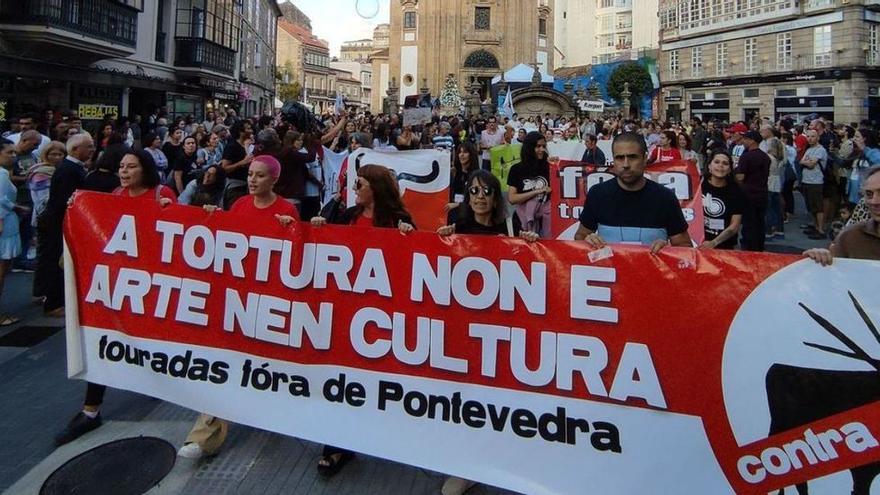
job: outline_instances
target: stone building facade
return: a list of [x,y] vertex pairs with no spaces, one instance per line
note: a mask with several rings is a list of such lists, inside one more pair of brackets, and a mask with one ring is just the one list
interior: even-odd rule
[[661,44],[659,64],[662,87],[660,105],[662,117],[677,120],[697,116],[704,119],[730,122],[764,116],[776,119],[786,116],[800,121],[820,115],[837,122],[858,122],[865,119],[880,121],[880,0],[712,0],[660,0]]
[[339,60],[345,62],[365,62],[374,51],[372,39],[362,39],[343,42],[340,48],[340,53]]
[[418,94],[424,83],[435,97],[439,95],[447,74],[454,74],[463,94],[473,77],[481,83],[483,99],[487,97],[492,77],[520,63],[537,63],[543,73],[553,74],[554,29],[553,0],[391,0],[391,7],[388,52],[380,51],[373,54],[373,108],[378,98],[384,98],[387,93],[381,89],[393,82],[398,88],[398,103],[402,103],[406,96]]

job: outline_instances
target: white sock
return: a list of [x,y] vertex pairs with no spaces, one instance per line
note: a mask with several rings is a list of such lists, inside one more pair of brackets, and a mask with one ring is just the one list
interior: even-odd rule
[[98,415],[99,414],[99,410],[92,411],[84,410],[83,409],[83,414],[87,416],[87,417],[91,419],[95,419]]

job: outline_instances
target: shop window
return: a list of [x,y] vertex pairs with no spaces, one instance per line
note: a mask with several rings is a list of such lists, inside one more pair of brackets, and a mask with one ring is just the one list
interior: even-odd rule
[[793,97],[797,96],[797,90],[795,89],[777,89],[776,92],[776,96],[779,97]]
[[690,99],[693,100],[705,100],[706,98],[706,94],[704,93],[694,93],[690,95]]

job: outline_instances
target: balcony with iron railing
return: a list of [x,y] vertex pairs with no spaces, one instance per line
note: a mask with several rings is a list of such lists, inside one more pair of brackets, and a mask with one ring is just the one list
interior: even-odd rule
[[[137,39],[138,10],[113,0],[18,0],[0,2],[0,28],[7,39],[26,41],[31,48],[41,45],[51,45],[52,55],[69,59],[70,50],[83,52],[96,60],[108,57],[128,56],[134,53]],[[58,46],[63,46],[65,50],[59,51]]]

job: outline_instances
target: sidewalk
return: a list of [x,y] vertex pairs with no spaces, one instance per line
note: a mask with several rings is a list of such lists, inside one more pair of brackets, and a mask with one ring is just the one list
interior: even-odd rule
[[[102,412],[104,426],[56,450],[52,438],[81,407],[85,388],[84,383],[66,379],[65,339],[61,328],[64,320],[43,317],[40,307],[30,302],[31,275],[17,272],[9,277],[2,302],[5,310],[22,318],[22,323],[0,329],[0,339],[23,326],[56,328],[58,332],[29,348],[0,346],[0,398],[0,413],[4,419],[0,424],[0,492],[17,495],[37,494],[42,484],[54,470],[76,455],[109,441],[142,435],[159,437],[179,448],[196,416],[195,412],[139,394],[109,389]],[[178,458],[172,471],[151,494],[356,494],[438,494],[446,475],[363,455],[359,456],[334,478],[325,481],[316,475],[315,464],[322,447],[313,443],[234,424],[224,448],[216,458],[195,461]],[[786,239],[767,242],[767,251],[796,254],[810,247],[827,247],[830,242],[809,240],[798,226],[807,220],[802,213],[786,225]],[[467,492],[474,495],[510,493],[495,488],[478,486]]]

